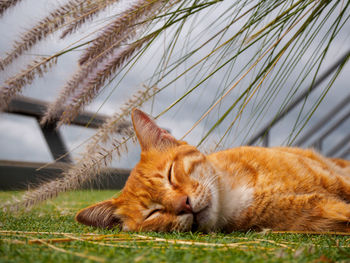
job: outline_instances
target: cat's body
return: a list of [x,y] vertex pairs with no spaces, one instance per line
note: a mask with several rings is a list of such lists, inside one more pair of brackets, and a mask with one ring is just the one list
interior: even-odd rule
[[266,228],[277,230],[350,231],[350,161],[327,159],[311,150],[281,147],[272,148],[252,147],[240,147],[208,155],[204,155],[195,148],[182,141],[178,141],[165,131],[157,127],[153,121],[143,112],[135,110],[133,114],[134,127],[142,148],[141,159],[132,172],[121,194],[118,198],[105,201],[81,210],[77,215],[77,221],[89,225],[103,227],[113,227],[118,225],[125,231],[183,231],[198,230],[207,232],[212,231],[260,230]]

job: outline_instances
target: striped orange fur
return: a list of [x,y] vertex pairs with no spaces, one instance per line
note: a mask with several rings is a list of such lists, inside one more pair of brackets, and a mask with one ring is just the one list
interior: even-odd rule
[[240,147],[208,155],[204,155],[193,146],[177,140],[164,130],[158,127],[150,117],[138,110],[134,110],[132,115],[134,128],[142,149],[140,162],[134,168],[120,196],[91,206],[78,212],[75,220],[87,225],[110,228],[118,226],[127,231],[184,231],[197,230],[205,232],[214,231],[260,230],[266,228],[276,230],[334,231],[350,232],[350,161],[326,158],[311,150],[283,147],[268,148],[256,147]]

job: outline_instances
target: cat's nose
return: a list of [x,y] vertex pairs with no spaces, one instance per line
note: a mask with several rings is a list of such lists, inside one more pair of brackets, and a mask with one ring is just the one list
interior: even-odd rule
[[179,198],[178,203],[176,209],[176,214],[180,215],[182,214],[193,213],[192,206],[191,208],[190,200],[188,196],[181,196],[183,197]]

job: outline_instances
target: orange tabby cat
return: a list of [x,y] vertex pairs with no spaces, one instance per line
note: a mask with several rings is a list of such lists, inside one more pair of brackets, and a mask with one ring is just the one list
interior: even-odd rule
[[120,196],[91,206],[78,212],[76,220],[86,225],[109,228],[117,226],[126,231],[184,231],[197,230],[206,232],[215,231],[257,230],[267,228],[276,230],[350,231],[350,161],[325,158],[311,150],[281,147],[272,148],[252,147],[241,147],[223,151],[208,155],[204,155],[193,146],[177,140],[164,130],[160,128],[144,113],[139,110],[134,110],[132,116],[135,131],[141,146],[141,160],[132,171]]

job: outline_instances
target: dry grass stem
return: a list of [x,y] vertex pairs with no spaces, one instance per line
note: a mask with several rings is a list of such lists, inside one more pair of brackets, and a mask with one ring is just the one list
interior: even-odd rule
[[[133,233],[101,234],[89,234],[73,233],[57,232],[57,234],[64,237],[56,238],[50,238],[34,237],[40,235],[51,235],[54,233],[46,232],[18,231],[0,231],[8,237],[12,235],[14,239],[6,238],[0,239],[2,241],[14,244],[27,245],[32,245],[41,244],[58,251],[100,262],[101,258],[89,255],[79,253],[58,247],[52,244],[64,243],[68,243],[76,241],[87,243],[103,247],[127,248],[138,249],[149,248],[156,249],[167,249],[169,248],[177,250],[209,250],[222,251],[233,250],[253,251],[262,250],[266,252],[274,252],[282,248],[286,251],[290,251],[296,254],[304,251],[306,247],[300,247],[300,243],[281,240],[277,241],[269,239],[265,239],[250,237],[235,237],[229,236],[225,238],[236,240],[245,240],[243,241],[236,241],[228,243],[222,243],[198,241],[187,239],[181,239],[163,238]],[[339,245],[339,244],[323,246],[317,245],[312,243],[307,246],[316,247],[326,249],[331,247],[338,248],[349,248],[348,244]],[[276,233],[289,234],[288,231],[276,231]],[[23,236],[27,241],[16,239]],[[293,235],[295,233],[300,234],[299,231],[290,231]],[[71,248],[76,247],[72,245],[65,245]],[[206,235],[200,235],[198,236],[206,237]],[[316,233],[320,235],[325,233]]]
[[[146,247],[157,248],[166,248],[169,244],[178,245],[182,245],[178,247],[172,247],[178,249],[194,249],[198,246],[201,247],[197,249],[213,249],[226,250],[234,248],[239,249],[249,249],[256,248],[272,250],[277,248],[268,248],[259,246],[255,246],[261,243],[261,241],[250,241],[231,243],[220,244],[216,243],[197,242],[193,241],[186,240],[164,239],[160,238],[150,237],[134,234],[132,236],[140,237],[140,239],[130,238],[127,239],[123,238],[122,239],[118,238],[111,240],[107,238],[101,239],[99,241],[108,241],[113,243],[95,242],[96,238],[91,239],[75,237],[67,234],[66,236],[72,239],[77,241],[86,242],[102,246],[114,247],[127,248]],[[163,243],[163,245],[159,245],[159,243]],[[157,243],[157,245],[154,244]]]
[[350,236],[350,233],[344,232],[326,232],[308,231],[270,231],[266,233],[279,234],[297,234],[314,235],[337,235],[346,236]]
[[[94,241],[90,239],[89,240],[73,236],[69,235],[65,235],[77,241],[85,242],[98,245],[101,246],[115,247],[128,248],[134,248],[136,247],[132,245],[122,244],[114,244],[99,242]],[[103,240],[102,238],[101,240]]]
[[62,243],[74,241],[74,239],[70,238],[57,238],[55,239],[32,239],[28,241],[28,244],[43,244],[43,242],[50,243]]
[[149,237],[141,235],[135,234],[135,236],[142,238],[148,239],[151,238],[152,241],[159,242],[164,242],[172,244],[190,245],[195,246],[203,246],[222,247],[236,247],[241,245],[242,244],[253,244],[260,243],[260,241],[249,241],[233,243],[227,243],[223,244],[213,243],[201,242],[182,240],[167,239],[161,238],[153,237]]
[[11,244],[21,245],[25,245],[26,243],[26,242],[21,240],[15,239],[2,239],[1,237],[0,241],[7,242]]
[[[19,235],[37,235],[35,234],[42,235],[61,235],[70,234],[74,234],[74,233],[56,232],[49,232],[37,231],[39,232],[33,231],[26,231],[8,230],[0,230],[0,234],[4,234]],[[91,233],[86,233],[83,235],[94,236],[99,234]]]
[[42,240],[37,240],[41,243],[54,250],[64,253],[73,255],[78,257],[83,258],[94,261],[99,262],[106,262],[106,260],[102,258],[94,256],[88,255],[84,253],[75,252],[61,248],[57,247]]

